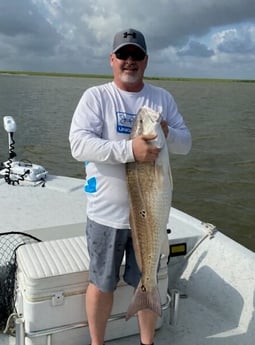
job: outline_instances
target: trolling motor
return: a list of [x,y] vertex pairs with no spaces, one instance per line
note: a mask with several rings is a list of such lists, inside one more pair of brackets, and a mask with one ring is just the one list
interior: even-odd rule
[[22,181],[36,182],[40,181],[44,181],[48,173],[42,166],[30,163],[31,162],[18,161],[15,159],[16,155],[14,148],[15,141],[14,140],[14,133],[16,130],[16,124],[12,116],[4,116],[3,118],[4,128],[8,134],[9,156],[8,160],[1,165],[0,175],[3,175],[6,182],[13,185],[18,184]]

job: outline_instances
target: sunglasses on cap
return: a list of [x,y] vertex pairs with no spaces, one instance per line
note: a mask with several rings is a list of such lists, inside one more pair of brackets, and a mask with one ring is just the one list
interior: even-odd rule
[[134,50],[134,51],[123,48],[122,48],[115,52],[117,59],[122,60],[126,60],[130,57],[135,61],[140,61],[144,60],[144,59],[146,55],[142,50],[138,49]]

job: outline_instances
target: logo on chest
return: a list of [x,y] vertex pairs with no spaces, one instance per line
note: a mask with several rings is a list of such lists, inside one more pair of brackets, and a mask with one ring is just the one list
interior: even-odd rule
[[122,112],[118,111],[120,112],[116,112],[117,126],[117,132],[120,133],[130,134],[136,115],[137,114],[131,114],[126,112]]

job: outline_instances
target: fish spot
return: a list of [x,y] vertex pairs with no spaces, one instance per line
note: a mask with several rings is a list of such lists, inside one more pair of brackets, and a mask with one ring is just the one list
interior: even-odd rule
[[141,210],[139,213],[142,218],[145,218],[146,216],[146,211],[145,210]]
[[146,288],[143,284],[141,287],[142,292],[146,292]]

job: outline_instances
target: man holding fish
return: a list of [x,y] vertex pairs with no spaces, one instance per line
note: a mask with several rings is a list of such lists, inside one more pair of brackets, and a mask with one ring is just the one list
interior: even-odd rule
[[166,236],[166,227],[172,198],[172,181],[169,160],[169,153],[186,154],[191,150],[191,136],[171,94],[164,89],[145,83],[143,77],[148,61],[146,42],[142,33],[134,29],[128,29],[117,33],[114,38],[110,62],[113,72],[113,81],[87,89],[81,98],[73,115],[69,137],[73,157],[79,161],[85,161],[86,171],[87,219],[86,234],[90,259],[90,282],[86,294],[86,308],[92,345],[103,345],[107,322],[112,308],[114,291],[118,285],[120,267],[125,252],[125,268],[123,279],[135,289],[134,296],[127,311],[127,319],[137,313],[139,325],[141,344],[153,345],[157,317],[161,314],[160,298],[157,287],[157,270],[161,254],[168,255],[168,242]]

